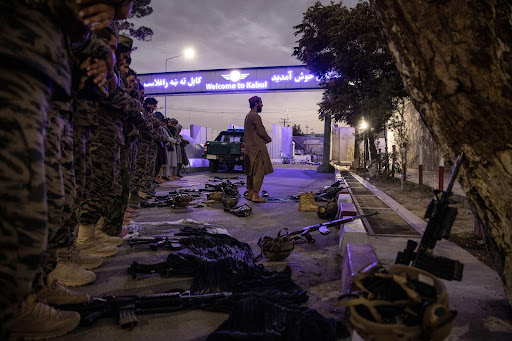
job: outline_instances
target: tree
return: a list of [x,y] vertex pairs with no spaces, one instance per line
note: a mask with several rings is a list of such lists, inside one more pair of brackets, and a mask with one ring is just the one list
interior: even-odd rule
[[293,124],[292,131],[293,132],[292,135],[295,136],[302,136],[304,135],[301,129],[300,124],[299,125]]
[[377,153],[374,143],[374,134],[383,130],[385,123],[396,107],[397,99],[405,95],[401,79],[387,48],[376,18],[368,2],[359,2],[356,7],[348,9],[342,2],[325,6],[318,2],[309,8],[304,15],[302,24],[295,26],[295,35],[302,35],[292,54],[307,65],[308,69],[321,78],[325,90],[320,105],[321,116],[330,115],[337,121],[343,121],[356,128],[364,118],[372,129],[368,133],[371,148],[370,152],[374,158]]
[[129,21],[130,19],[139,18],[145,17],[153,13],[153,8],[150,6],[151,0],[134,0],[133,5],[132,11],[128,19],[129,20],[117,20],[113,22],[112,27],[116,33],[130,36],[138,40],[147,41],[151,41],[153,34],[153,30],[146,26],[135,27],[135,24]]
[[465,156],[459,179],[479,218],[484,224],[484,232],[488,248],[505,283],[505,291],[512,305],[512,128],[512,55],[511,51],[512,43],[512,5],[510,1],[490,0],[461,0],[436,2],[434,7],[431,2],[371,0],[371,4],[379,20],[388,42],[388,46],[400,71],[406,88],[416,109],[445,155],[453,160],[455,156],[463,152]]

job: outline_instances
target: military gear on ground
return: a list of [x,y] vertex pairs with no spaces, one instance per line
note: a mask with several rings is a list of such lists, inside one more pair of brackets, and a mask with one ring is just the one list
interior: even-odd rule
[[231,208],[225,208],[224,211],[227,212],[232,213],[238,216],[239,217],[245,217],[249,216],[252,212],[252,208],[249,205],[245,204],[240,206]]
[[102,257],[109,257],[115,255],[118,251],[116,246],[112,245],[105,244],[101,242],[95,238],[95,224],[85,225],[80,224],[78,236],[75,243],[76,247],[83,253],[87,255],[97,256]]
[[[260,260],[262,255],[263,255],[268,259],[272,261],[280,261],[286,259],[290,255],[293,250],[295,245],[295,241],[301,237],[290,237],[287,228],[278,232],[278,237],[274,238],[266,236],[259,239],[258,244],[261,250],[261,254],[255,258],[255,262],[256,261]],[[281,234],[283,230],[286,232],[283,235]]]
[[379,213],[378,211],[372,212],[374,213],[335,220],[328,222],[313,225],[305,227],[297,231],[289,232],[287,228],[284,228],[278,232],[277,238],[268,237],[268,236],[263,237],[258,240],[258,246],[260,247],[261,251],[260,255],[255,258],[254,261],[259,261],[264,254],[267,259],[274,261],[278,261],[283,260],[289,256],[293,250],[296,243],[299,242],[315,243],[315,239],[310,234],[311,232],[318,231],[323,235],[330,233],[329,229],[326,227],[347,223],[365,217],[371,216]]
[[55,309],[48,305],[36,299],[35,294],[31,294],[23,302],[15,320],[11,328],[11,339],[40,340],[54,338],[65,334],[71,331],[77,327],[80,321],[80,314],[70,311],[62,311]]
[[94,272],[82,268],[73,262],[71,258],[71,254],[69,248],[65,248],[57,250],[57,264],[55,268],[47,277],[47,281],[49,285],[56,281],[58,281],[70,287],[82,286],[93,282],[96,278]]
[[312,192],[307,192],[309,193],[304,193],[300,194],[299,209],[299,211],[308,212],[317,212],[318,210],[318,205],[315,204],[315,194]]
[[331,220],[336,218],[338,213],[338,210],[337,197],[333,197],[333,198],[329,200],[325,206],[318,206],[318,210],[317,213],[320,218],[325,219]]
[[338,301],[340,305],[349,307],[349,323],[364,340],[432,340],[437,341],[442,340],[449,335],[456,312],[448,310],[448,298],[444,284],[433,275],[420,269],[403,265],[394,265],[387,271],[378,264],[372,264],[353,277],[354,283],[358,291],[341,298],[351,297],[347,300]]
[[88,294],[86,293],[73,292],[64,285],[58,281],[54,281],[53,283],[45,287],[36,294],[37,298],[51,305],[77,304],[89,302],[90,298]]

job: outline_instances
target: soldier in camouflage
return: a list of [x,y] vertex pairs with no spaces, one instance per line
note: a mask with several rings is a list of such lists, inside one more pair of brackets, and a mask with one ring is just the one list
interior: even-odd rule
[[81,318],[75,312],[60,312],[37,300],[33,292],[32,282],[41,265],[42,255],[46,247],[48,232],[48,218],[45,170],[45,142],[47,115],[51,99],[69,100],[71,85],[71,70],[69,62],[68,46],[70,41],[80,41],[88,31],[91,23],[98,22],[97,28],[101,28],[115,18],[125,18],[129,12],[130,2],[123,2],[116,5],[104,4],[87,5],[88,1],[82,1],[86,7],[79,8],[76,0],[51,1],[39,0],[2,0],[0,4],[0,17],[3,25],[0,31],[0,56],[2,60],[0,67],[0,143],[0,166],[2,170],[0,193],[3,203],[0,209],[0,320],[0,338],[5,339],[10,331],[13,338],[30,337],[34,339],[50,338],[64,334],[75,328]]

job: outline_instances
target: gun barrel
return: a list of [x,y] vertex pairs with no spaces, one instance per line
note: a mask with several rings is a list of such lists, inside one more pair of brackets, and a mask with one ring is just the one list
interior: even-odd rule
[[315,231],[319,229],[321,227],[325,226],[325,227],[334,225],[339,223],[342,224],[350,222],[355,220],[360,219],[378,214],[380,213],[377,211],[368,214],[364,214],[346,218],[343,218],[323,223],[313,225],[305,227],[300,230],[292,232],[288,235],[293,235],[302,234]]

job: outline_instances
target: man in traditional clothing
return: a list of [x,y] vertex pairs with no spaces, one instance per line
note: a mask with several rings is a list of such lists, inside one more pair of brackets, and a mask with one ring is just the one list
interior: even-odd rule
[[253,96],[249,100],[251,110],[247,115],[244,122],[245,154],[245,172],[247,176],[246,186],[247,188],[247,199],[254,202],[264,202],[267,200],[259,196],[259,192],[261,188],[264,179],[264,175],[272,173],[273,169],[272,164],[265,144],[272,142],[272,140],[267,133],[262,123],[262,120],[259,114],[262,110],[263,105],[261,98],[257,96]]

